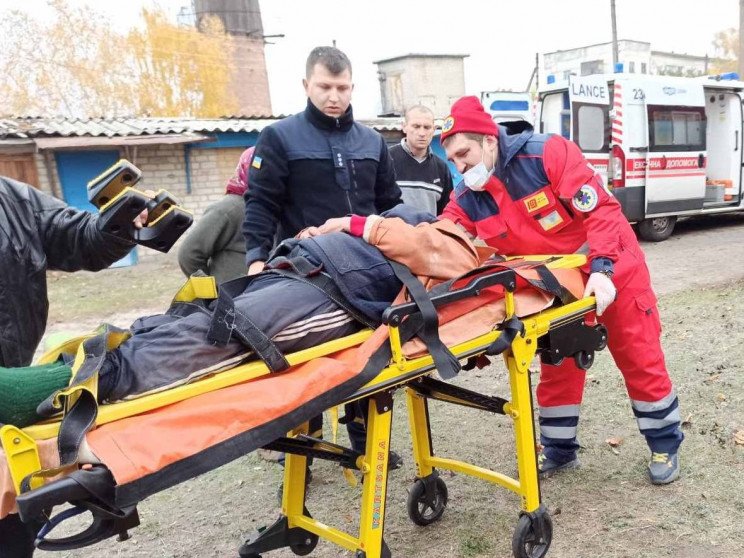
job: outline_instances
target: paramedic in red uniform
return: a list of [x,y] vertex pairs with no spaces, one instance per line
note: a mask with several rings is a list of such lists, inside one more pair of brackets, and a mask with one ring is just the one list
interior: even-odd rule
[[[448,157],[463,175],[441,217],[454,221],[504,255],[588,253],[586,295],[596,296],[598,320],[607,327],[610,351],[623,376],[639,428],[652,451],[648,474],[653,484],[668,484],[679,477],[678,449],[684,437],[680,429],[678,400],[668,374],[660,342],[661,324],[643,252],[619,205],[575,144],[557,135],[536,134],[526,122],[496,125],[475,96],[456,100],[442,128],[441,139]],[[558,366],[543,364],[537,393],[542,454],[538,457],[541,476],[578,466],[577,428],[586,372],[576,366],[573,359],[566,359]]]

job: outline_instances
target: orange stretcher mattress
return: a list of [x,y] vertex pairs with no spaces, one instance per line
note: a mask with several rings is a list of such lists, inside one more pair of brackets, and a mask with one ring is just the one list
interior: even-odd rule
[[[153,494],[236,459],[283,436],[293,428],[350,397],[379,373],[381,367],[370,366],[370,361],[388,340],[388,326],[381,326],[361,345],[295,366],[284,372],[265,375],[243,383],[203,394],[159,409],[103,425],[86,434],[87,445],[95,456],[111,471],[116,482],[116,504],[122,506],[132,505]],[[439,309],[441,339],[448,347],[463,342],[488,332],[504,320],[503,287],[490,287],[478,296],[449,304]],[[552,295],[532,286],[529,270],[520,270],[515,298],[515,308],[517,316],[527,316],[543,310],[553,299]],[[6,461],[0,449],[0,518],[15,511],[15,493]],[[576,299],[582,296],[583,282],[579,269],[556,269],[552,272]],[[37,441],[43,469],[58,465],[55,439]],[[403,345],[404,353],[408,358],[426,353],[426,347],[416,338]]]

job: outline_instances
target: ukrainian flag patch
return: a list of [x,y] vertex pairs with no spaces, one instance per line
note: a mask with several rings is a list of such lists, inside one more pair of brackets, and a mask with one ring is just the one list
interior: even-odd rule
[[251,166],[256,169],[260,169],[261,167],[262,162],[262,158],[258,156],[254,156],[253,160],[252,161]]
[[547,231],[563,223],[563,219],[558,212],[554,210],[550,213],[538,221],[544,230]]

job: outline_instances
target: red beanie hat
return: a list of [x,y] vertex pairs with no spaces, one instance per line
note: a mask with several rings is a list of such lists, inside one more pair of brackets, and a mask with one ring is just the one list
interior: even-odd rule
[[448,137],[458,133],[467,132],[488,135],[498,136],[498,127],[489,114],[485,112],[484,108],[476,96],[466,96],[460,98],[452,105],[450,114],[444,121],[440,138],[440,141],[444,141]]

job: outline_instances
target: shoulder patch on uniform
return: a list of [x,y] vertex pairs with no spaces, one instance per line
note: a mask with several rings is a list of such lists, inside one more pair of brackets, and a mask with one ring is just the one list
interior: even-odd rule
[[582,212],[590,212],[597,206],[598,200],[598,195],[596,190],[590,185],[585,183],[572,199],[572,204],[575,209]]
[[260,156],[254,156],[251,166],[256,169],[261,169],[262,159]]
[[444,121],[442,127],[442,133],[445,133],[449,131],[453,128],[455,121],[453,117],[452,116],[448,116]]

